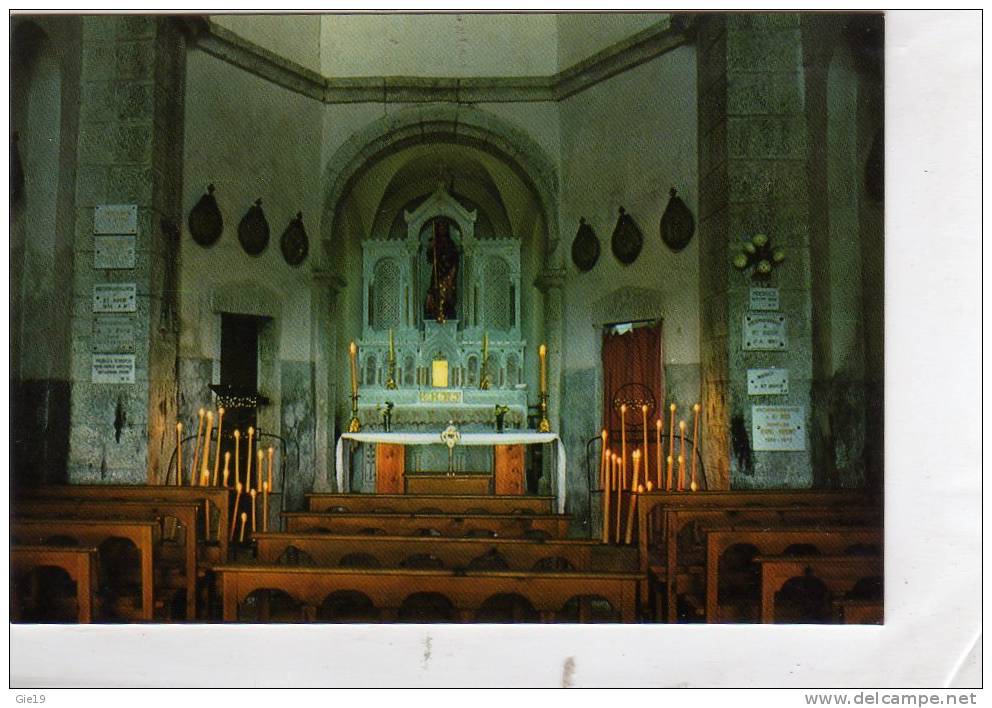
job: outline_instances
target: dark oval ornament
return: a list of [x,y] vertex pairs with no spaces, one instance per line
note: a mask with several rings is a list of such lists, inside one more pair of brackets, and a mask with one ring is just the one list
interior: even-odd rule
[[270,229],[261,206],[262,200],[258,198],[255,203],[247,212],[240,222],[238,229],[238,237],[241,244],[246,253],[252,256],[259,256],[269,244]]
[[190,212],[188,218],[188,225],[190,233],[195,242],[204,247],[211,247],[220,237],[223,230],[223,218],[216,200],[213,194],[215,190],[214,185],[210,184],[207,189],[207,193],[203,195]]
[[686,247],[690,242],[695,230],[695,224],[693,215],[683,200],[677,196],[675,188],[670,188],[670,199],[660,221],[660,232],[663,242],[673,251],[677,253]]
[[625,265],[633,263],[639,255],[643,246],[643,236],[639,228],[632,218],[625,212],[624,208],[620,207],[618,220],[612,236],[612,249],[616,258]]
[[298,212],[296,216],[289,224],[281,236],[280,245],[283,257],[290,266],[299,266],[304,260],[308,253],[308,238],[302,220],[302,213]]
[[580,272],[587,272],[593,268],[597,262],[600,254],[600,244],[593,230],[582,217],[580,223],[578,231],[572,245],[572,257],[573,261]]

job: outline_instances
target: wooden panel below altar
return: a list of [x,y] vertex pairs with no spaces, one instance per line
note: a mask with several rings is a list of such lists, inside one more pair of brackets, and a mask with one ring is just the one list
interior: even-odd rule
[[410,494],[449,495],[493,495],[493,475],[480,473],[472,474],[456,474],[450,475],[443,473],[407,473],[405,477],[405,493]]
[[404,492],[404,474],[406,457],[405,452],[405,446],[397,444],[377,443],[376,448],[376,494],[398,494]]

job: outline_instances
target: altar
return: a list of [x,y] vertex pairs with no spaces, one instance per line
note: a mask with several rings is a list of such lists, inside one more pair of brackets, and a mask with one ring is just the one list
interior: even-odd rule
[[[460,433],[452,448],[464,447],[492,447],[496,457],[499,450],[519,446],[542,444],[553,445],[555,456],[553,488],[555,492],[558,513],[564,513],[566,488],[565,483],[566,457],[564,446],[557,433],[543,433],[531,431],[513,431],[501,433],[488,433],[472,432]],[[345,454],[345,444],[358,443],[379,445],[390,448],[404,450],[409,446],[441,446],[447,448],[450,443],[441,431],[433,433],[421,432],[373,432],[342,433],[336,445],[336,469],[338,489],[345,492],[350,491],[349,484],[350,477],[347,462],[349,456]],[[405,475],[401,465],[396,465],[394,460],[387,473],[393,475]],[[421,473],[416,476],[443,478],[450,474],[444,471],[433,471],[429,475]],[[384,473],[382,461],[384,456],[380,454],[380,463],[376,468],[376,474]]]

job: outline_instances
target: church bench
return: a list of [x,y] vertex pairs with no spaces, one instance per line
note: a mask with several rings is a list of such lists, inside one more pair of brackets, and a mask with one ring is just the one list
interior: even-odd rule
[[[719,575],[720,560],[726,551],[733,546],[744,545],[755,548],[758,556],[781,556],[792,547],[800,545],[814,547],[820,555],[848,556],[848,550],[855,546],[873,546],[881,550],[882,538],[882,528],[875,526],[859,527],[851,526],[826,529],[804,528],[766,528],[744,527],[703,529],[706,539],[705,593],[706,621],[712,623],[720,621],[719,595],[720,580]],[[854,558],[872,558],[877,556],[850,555]]]
[[833,601],[833,610],[836,621],[841,624],[884,624],[884,609],[882,600],[875,600],[840,598]]
[[156,485],[101,484],[44,485],[20,488],[15,491],[15,507],[17,498],[68,498],[130,501],[135,500],[155,500],[205,503],[210,509],[210,529],[204,529],[203,523],[197,526],[197,538],[208,543],[215,542],[218,548],[217,561],[226,562],[228,555],[228,538],[233,490],[221,487]]
[[690,507],[670,509],[664,515],[664,527],[647,539],[647,550],[640,553],[641,567],[649,587],[644,589],[645,596],[652,591],[651,584],[663,584],[666,590],[667,616],[669,623],[677,620],[676,602],[668,602],[667,598],[675,599],[682,590],[681,583],[685,582],[695,567],[701,568],[705,562],[705,540],[702,535],[694,532],[702,525],[712,528],[721,526],[757,525],[769,528],[796,526],[815,528],[851,525],[872,525],[878,521],[881,512],[875,507],[830,505],[823,507],[761,506]]
[[446,570],[368,569],[298,567],[260,565],[227,565],[216,567],[223,601],[223,621],[238,621],[239,607],[254,592],[260,590],[281,590],[303,606],[303,615],[309,618],[331,593],[348,591],[360,593],[370,599],[380,614],[380,621],[394,621],[399,608],[413,595],[427,593],[445,596],[453,604],[459,621],[471,621],[487,600],[506,594],[519,595],[526,599],[539,614],[541,621],[550,622],[572,599],[592,596],[609,601],[620,622],[636,621],[638,575],[622,573],[577,573],[469,572]]
[[141,590],[141,605],[139,619],[151,621],[154,613],[153,596],[153,574],[155,549],[159,536],[159,523],[151,521],[138,521],[78,519],[63,518],[57,519],[35,519],[13,518],[10,525],[10,532],[16,545],[51,545],[47,542],[54,537],[70,537],[82,545],[99,547],[104,541],[113,538],[123,538],[134,544],[140,555]]
[[317,566],[332,567],[374,559],[375,567],[400,568],[404,562],[419,559],[437,563],[447,569],[479,568],[532,571],[542,561],[546,570],[563,569],[562,560],[572,567],[569,571],[636,572],[636,550],[628,548],[616,548],[585,540],[564,540],[534,541],[519,539],[463,538],[442,537],[436,538],[369,536],[329,536],[322,533],[256,533],[258,561],[265,564],[276,564],[291,549],[301,552]]
[[186,594],[186,619],[196,620],[197,546],[196,530],[198,516],[203,504],[193,501],[141,500],[132,501],[70,498],[35,498],[18,500],[14,510],[18,518],[65,518],[102,520],[131,519],[156,521],[160,527],[159,536],[161,544],[159,558],[165,561],[166,541],[173,531],[166,528],[167,519],[176,520],[175,538],[182,541],[182,552],[179,564],[183,572],[183,583]]
[[528,533],[537,538],[563,538],[568,534],[569,517],[560,515],[516,514],[476,514],[459,516],[449,514],[343,513],[283,512],[286,530],[290,532],[324,531],[328,533],[358,535],[373,534],[395,536],[437,535],[444,536],[463,536],[474,533],[483,534],[496,533],[497,537],[526,538]]
[[97,586],[97,549],[87,547],[33,546],[13,545],[10,548],[10,563],[12,573],[25,573],[40,567],[56,567],[64,570],[76,586],[77,619],[78,623],[90,623],[93,619],[94,591]]
[[326,512],[341,509],[353,513],[370,513],[380,509],[401,513],[416,513],[432,509],[442,513],[524,513],[549,514],[554,512],[554,496],[489,496],[372,494],[341,494],[311,493],[306,495],[309,511]]
[[[882,576],[884,559],[880,556],[802,556],[792,557],[770,556],[757,556],[753,561],[761,566],[761,623],[772,623],[776,621],[775,596],[791,578],[813,578],[824,584],[833,597],[838,599],[833,606],[845,607],[844,595],[852,590],[859,580]],[[869,608],[865,623],[881,623],[881,601],[849,600],[850,608],[854,609]],[[840,620],[846,623],[858,623],[853,612]]]

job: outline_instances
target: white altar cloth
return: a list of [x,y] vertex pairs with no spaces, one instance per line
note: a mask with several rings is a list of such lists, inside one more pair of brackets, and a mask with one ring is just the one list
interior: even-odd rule
[[[557,433],[541,433],[529,431],[510,431],[503,433],[461,433],[458,445],[479,446],[543,444],[556,443],[557,460],[555,481],[558,512],[565,513],[565,488],[566,456],[564,446]],[[436,433],[412,432],[373,432],[343,433],[338,440],[336,447],[336,472],[338,490],[349,491],[345,486],[349,476],[345,473],[344,440],[366,443],[379,443],[409,445],[427,445],[431,444],[444,445],[440,431]]]

